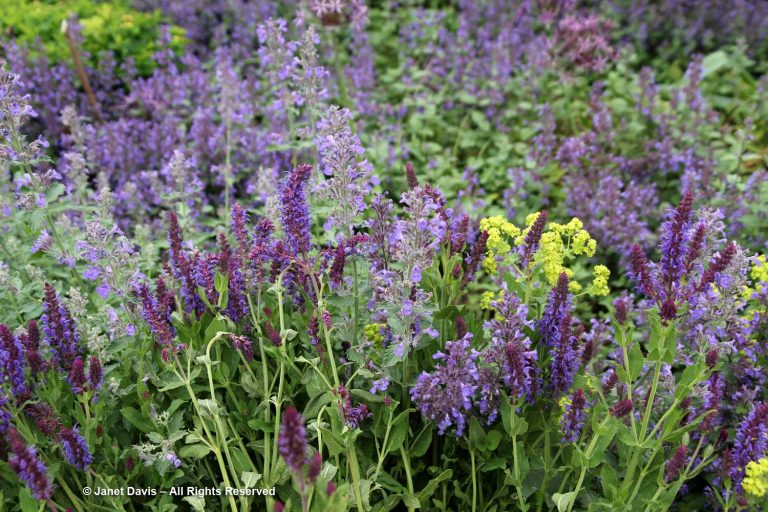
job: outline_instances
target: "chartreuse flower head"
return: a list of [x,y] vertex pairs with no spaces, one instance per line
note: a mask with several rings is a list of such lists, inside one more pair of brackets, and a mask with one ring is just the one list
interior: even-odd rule
[[495,310],[495,309],[492,303],[495,301],[499,301],[503,300],[504,296],[504,289],[499,290],[498,294],[494,294],[494,292],[490,291],[485,291],[482,295],[480,301],[481,308],[485,310]]
[[603,265],[596,265],[593,270],[594,272],[594,277],[590,289],[590,293],[595,296],[604,296],[609,294],[608,279],[610,275],[610,270]]
[[483,268],[489,274],[495,274],[498,272],[496,258],[505,259],[509,257],[512,249],[510,242],[520,235],[520,229],[510,222],[505,219],[501,216],[486,217],[480,221],[480,230],[488,232],[487,249],[486,257],[483,261]]
[[755,257],[749,276],[754,284],[754,288],[745,285],[742,294],[743,298],[749,300],[755,292],[761,292],[768,282],[768,263],[766,259],[766,255],[762,254]]
[[[583,227],[583,223],[577,218],[573,218],[566,224],[550,223],[547,231],[542,235],[541,248],[536,255],[536,261],[541,264],[547,281],[551,285],[555,284],[560,274],[564,272],[569,276],[569,291],[576,293],[581,290],[581,285],[573,279],[573,271],[565,266],[565,261],[581,255],[592,257],[596,250],[596,242]],[[606,269],[600,273],[607,280]],[[604,291],[601,287],[600,292]]]
[[757,461],[750,461],[746,467],[746,476],[742,482],[742,488],[749,494],[758,497],[764,497],[768,491],[768,457],[764,457]]
[[367,324],[364,328],[364,333],[367,339],[373,343],[376,347],[381,347],[385,339],[384,331],[386,328],[386,324],[380,323],[373,323]]
[[[554,286],[560,274],[565,273],[569,279],[569,292],[574,293],[581,291],[581,285],[573,279],[575,273],[565,265],[578,256],[593,257],[596,251],[596,242],[584,228],[582,221],[574,217],[567,224],[549,223],[546,230],[542,234],[544,222],[547,218],[547,212],[535,212],[526,217],[526,227],[522,230],[501,216],[485,218],[480,221],[480,230],[488,232],[487,252],[482,266],[488,274],[497,274],[499,262],[503,265],[516,264],[522,267],[540,266],[549,285]],[[595,277],[589,291],[594,295],[600,296],[609,294],[607,284],[610,273],[606,267],[595,268]],[[534,249],[536,254],[529,258]]]

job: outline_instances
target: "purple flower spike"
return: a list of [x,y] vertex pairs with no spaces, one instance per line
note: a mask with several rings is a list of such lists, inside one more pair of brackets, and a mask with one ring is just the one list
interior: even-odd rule
[[18,338],[14,336],[8,327],[4,324],[0,324],[0,384],[6,379],[10,381],[11,389],[18,400],[24,400],[27,394],[27,386],[24,372],[26,365],[26,361],[24,357],[22,344]]
[[74,394],[81,394],[85,391],[87,384],[87,379],[85,373],[84,363],[82,358],[79,356],[73,361],[68,378],[68,382]]
[[50,499],[53,494],[53,488],[48,477],[46,468],[42,461],[38,458],[35,447],[26,445],[23,438],[14,428],[8,430],[7,437],[10,449],[11,455],[8,461],[10,466],[31,491],[33,496],[37,499],[44,500]]
[[278,451],[285,461],[287,466],[295,473],[299,473],[306,461],[307,443],[305,430],[303,424],[303,420],[299,412],[294,407],[288,406],[283,414],[282,423],[278,440]]
[[568,290],[569,280],[566,273],[561,273],[555,286],[551,291],[542,317],[538,324],[538,328],[542,340],[545,345],[549,347],[555,347],[560,339],[560,329],[563,324],[564,317],[570,313],[571,303],[571,296]]
[[561,423],[562,439],[563,443],[574,443],[578,441],[582,431],[586,417],[586,409],[588,405],[582,389],[578,389],[571,398],[569,403],[565,403],[565,411],[561,419]]
[[68,309],[65,305],[61,304],[59,298],[51,284],[46,283],[44,293],[42,322],[46,340],[53,350],[53,359],[61,370],[68,373],[74,360],[79,354],[78,337],[74,322]]
[[92,456],[83,437],[79,433],[76,427],[73,429],[66,428],[62,430],[60,437],[61,444],[64,451],[66,460],[72,465],[76,467],[82,471],[86,471],[92,462]]
[[683,445],[677,448],[671,458],[667,462],[665,469],[665,481],[670,482],[676,480],[686,463],[687,455],[687,446]]
[[292,171],[283,185],[280,196],[280,207],[281,219],[287,242],[295,253],[308,253],[311,247],[311,238],[310,233],[311,219],[305,193],[305,189],[312,172],[312,166],[303,163]]

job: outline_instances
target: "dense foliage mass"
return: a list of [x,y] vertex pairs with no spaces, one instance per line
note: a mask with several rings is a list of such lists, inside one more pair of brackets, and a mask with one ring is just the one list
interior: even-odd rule
[[16,0],[1,4],[0,145],[0,510],[152,510],[385,511],[762,510],[768,498],[768,152],[768,2],[488,0],[373,2],[360,0],[72,2],[68,10],[55,2]]

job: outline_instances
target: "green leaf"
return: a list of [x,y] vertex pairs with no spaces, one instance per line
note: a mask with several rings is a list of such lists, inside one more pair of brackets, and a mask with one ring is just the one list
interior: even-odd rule
[[412,508],[420,508],[421,506],[420,500],[416,497],[412,495],[408,494],[403,494],[402,497],[403,502],[407,507]]
[[485,433],[482,427],[476,418],[472,417],[470,420],[469,433],[469,439],[470,447],[474,447],[476,448],[485,445]]
[[453,473],[451,469],[449,469],[444,471],[436,477],[428,482],[426,486],[422,490],[417,493],[417,497],[420,502],[427,503],[442,482],[447,480],[451,478]]
[[186,496],[182,500],[190,504],[191,507],[197,512],[205,512],[205,498],[201,496]]
[[143,432],[147,433],[155,431],[155,426],[151,421],[138,411],[131,407],[125,407],[121,409],[121,414],[129,423]]
[[390,436],[388,443],[387,452],[392,452],[400,449],[403,444],[408,433],[409,424],[408,420],[411,409],[407,409],[399,414],[394,421],[390,431]]
[[38,502],[31,494],[30,490],[27,487],[23,486],[19,488],[19,504],[22,512],[38,512]]
[[335,456],[343,453],[346,449],[344,439],[333,431],[323,428],[318,429],[322,434],[322,442],[326,445],[331,456]]
[[560,493],[556,493],[552,495],[552,499],[556,505],[559,512],[566,512],[568,509],[571,503],[575,498],[575,492],[572,491],[567,493],[562,494]]
[[644,363],[644,359],[640,348],[639,343],[634,343],[631,348],[629,352],[629,366],[630,374],[629,376],[632,381],[636,381],[642,372],[643,367]]
[[185,458],[189,457],[194,458],[202,458],[209,454],[211,450],[209,447],[203,444],[192,444],[183,446],[179,451],[179,456]]
[[431,445],[433,433],[433,428],[427,428],[417,439],[410,447],[409,453],[412,458],[415,458],[423,456]]

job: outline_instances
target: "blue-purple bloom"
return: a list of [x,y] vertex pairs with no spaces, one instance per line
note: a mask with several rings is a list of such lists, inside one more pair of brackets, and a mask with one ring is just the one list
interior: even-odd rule
[[564,405],[564,413],[561,418],[562,443],[576,443],[579,439],[586,417],[588,404],[582,389],[577,389],[572,396]]
[[35,499],[46,500],[52,497],[53,493],[53,488],[47,474],[47,470],[45,466],[38,456],[35,447],[30,445],[26,445],[22,436],[15,429],[10,428],[7,433],[7,437],[10,449],[11,455],[8,461],[9,465],[30,490]]
[[10,383],[12,392],[18,400],[24,400],[28,390],[26,382],[25,373],[26,363],[21,342],[10,330],[5,324],[0,324],[0,385],[7,379]]
[[566,315],[561,321],[561,324],[557,334],[558,337],[555,345],[551,351],[551,362],[550,387],[556,396],[560,396],[567,392],[570,387],[573,383],[574,377],[580,366],[580,356],[579,351],[576,346],[577,338],[572,336],[571,325],[572,319],[570,315]]
[[531,349],[531,341],[525,331],[532,329],[532,322],[527,320],[528,308],[516,295],[506,290],[503,298],[492,303],[496,313],[494,318],[485,323],[485,327],[491,331],[491,346],[484,354],[484,360],[496,363],[500,369],[500,375],[509,396],[514,399],[523,398],[533,402],[536,392],[541,388],[540,375],[537,365],[538,356],[536,351]]
[[53,352],[53,360],[61,370],[68,373],[74,361],[80,354],[79,340],[76,327],[68,308],[60,302],[59,298],[51,284],[46,283],[43,302],[43,315],[41,319],[46,340]]
[[372,381],[372,386],[369,393],[375,394],[381,392],[386,392],[389,386],[390,382],[388,378],[385,377]]
[[311,175],[312,167],[306,163],[295,168],[288,176],[283,185],[280,195],[280,211],[283,230],[288,244],[295,254],[300,253],[308,253],[312,245],[310,232],[311,222],[309,210],[305,193],[306,185]]
[[76,426],[73,429],[65,428],[61,431],[60,438],[61,445],[68,463],[74,466],[82,471],[86,471],[92,462],[92,457],[85,440],[80,434]]
[[563,272],[558,278],[556,285],[550,292],[548,300],[543,314],[537,325],[538,330],[543,344],[551,348],[556,346],[560,339],[560,331],[565,317],[570,314],[571,308],[571,295],[568,290],[569,280],[567,274]]
[[283,413],[282,423],[278,439],[278,451],[285,461],[286,465],[295,473],[298,473],[306,462],[307,458],[307,446],[306,433],[303,424],[303,420],[299,412],[292,406],[288,406]]
[[741,489],[741,483],[744,477],[746,465],[751,461],[757,461],[768,454],[768,403],[759,403],[754,405],[749,413],[737,429],[731,454],[732,464],[729,469],[729,476],[736,482],[737,489]]
[[460,340],[446,342],[445,352],[438,352],[433,357],[439,362],[431,373],[424,372],[419,376],[415,385],[410,391],[410,395],[425,418],[437,423],[438,431],[442,436],[451,427],[455,427],[456,435],[460,437],[463,433],[473,408],[473,401],[478,388],[478,368],[477,361],[479,354],[470,348],[471,334],[467,334]]

